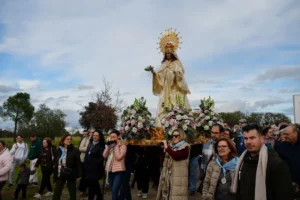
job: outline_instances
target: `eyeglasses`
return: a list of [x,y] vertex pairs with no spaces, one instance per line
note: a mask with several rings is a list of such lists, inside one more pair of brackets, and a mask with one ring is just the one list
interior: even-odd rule
[[219,146],[216,148],[220,149],[223,149],[229,147],[226,145],[222,145],[224,146]]
[[181,135],[173,135],[172,134],[173,138],[177,138]]

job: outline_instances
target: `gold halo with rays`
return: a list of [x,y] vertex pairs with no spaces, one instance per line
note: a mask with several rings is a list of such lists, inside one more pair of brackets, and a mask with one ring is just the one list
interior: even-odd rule
[[181,48],[179,45],[183,43],[179,40],[183,37],[179,37],[180,32],[175,32],[178,30],[170,28],[168,29],[166,29],[164,33],[161,33],[161,37],[157,38],[160,40],[158,44],[159,44],[159,47],[156,49],[160,49],[160,52],[164,53],[169,52],[175,52],[178,48],[181,49]]

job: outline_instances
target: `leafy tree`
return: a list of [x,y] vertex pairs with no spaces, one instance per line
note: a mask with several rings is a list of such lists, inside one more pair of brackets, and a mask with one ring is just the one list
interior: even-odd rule
[[[30,102],[30,94],[26,93],[18,93],[13,96],[10,97],[4,102],[2,107],[0,107],[0,115],[5,119],[9,118],[10,120],[14,121],[14,136],[16,137],[16,133],[18,126],[19,123],[26,122],[30,121],[33,116],[34,111],[34,107]],[[14,142],[15,141],[15,137],[14,138]]]
[[229,126],[233,127],[235,125],[233,124],[238,124],[238,121],[243,118],[244,120],[245,118],[248,122],[255,123],[256,123],[260,125],[269,124],[276,124],[282,122],[292,123],[289,117],[282,113],[273,113],[269,112],[265,113],[256,113],[254,112],[247,115],[246,114],[239,111],[235,111],[237,112],[225,112],[219,113],[219,115],[223,120],[225,122],[229,124]]
[[79,122],[84,128],[88,128],[92,127],[100,129],[106,129],[113,128],[115,127],[117,123],[118,117],[114,108],[104,104],[103,102],[99,102],[95,103],[93,102],[89,102],[89,105],[84,107],[84,111],[80,113],[81,117],[79,121]]
[[104,79],[103,80],[104,86],[103,90],[93,95],[93,101],[89,102],[87,106],[84,106],[83,111],[80,112],[80,117],[81,115],[79,122],[81,126],[87,129],[91,127],[98,128],[98,129],[107,130],[116,126],[118,118],[118,112],[119,114],[122,110],[123,99],[120,98],[120,93],[115,94],[115,100],[113,101],[111,89],[111,84]]
[[262,123],[262,120],[264,113],[250,113],[246,118],[248,122],[250,122],[260,124]]
[[261,125],[266,124],[270,124],[268,125],[275,124],[282,122],[291,123],[291,122],[290,118],[285,115],[282,113],[273,113],[269,112],[267,113],[263,113],[260,121],[259,122]]
[[240,111],[236,111],[234,112],[223,112],[219,113],[219,117],[231,127],[232,127],[236,124],[238,124],[239,120],[243,118],[247,118],[246,117],[245,113],[244,113]]
[[1,138],[9,138],[14,137],[14,136],[13,132],[12,132],[8,130],[6,130],[0,129],[0,134]]
[[66,116],[61,110],[57,109],[52,110],[44,104],[40,104],[38,111],[34,113],[34,116],[30,123],[24,124],[22,124],[19,130],[20,133],[27,136],[33,133],[37,134],[37,135],[42,138],[47,137],[55,138],[53,137],[64,135],[62,134],[66,133],[65,127],[66,123],[65,120],[65,116]]

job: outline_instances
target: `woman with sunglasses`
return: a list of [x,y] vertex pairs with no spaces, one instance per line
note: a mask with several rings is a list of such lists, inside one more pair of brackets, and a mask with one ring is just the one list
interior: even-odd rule
[[166,141],[163,141],[164,147],[165,152],[166,152],[162,170],[161,173],[160,180],[158,188],[156,200],[169,199],[173,199],[188,200],[188,169],[189,159],[190,145],[185,142],[186,134],[182,129],[177,129],[173,131],[172,138],[172,143],[168,145]]
[[211,161],[208,165],[204,182],[202,196],[202,200],[234,200],[237,198],[232,194],[230,192],[230,188],[235,172],[235,168],[237,164],[238,160],[237,156],[237,150],[231,139],[227,138],[220,138],[215,144],[214,148],[217,153],[216,158]]

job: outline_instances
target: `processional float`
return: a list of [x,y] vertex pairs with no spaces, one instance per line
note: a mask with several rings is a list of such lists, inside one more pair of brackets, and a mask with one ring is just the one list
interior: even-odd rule
[[153,77],[152,82],[152,88],[153,94],[159,97],[159,100],[155,119],[153,118],[146,105],[146,101],[143,97],[135,100],[133,104],[125,109],[121,117],[121,129],[122,137],[127,139],[128,144],[144,146],[151,146],[159,144],[163,140],[168,140],[174,130],[179,128],[184,130],[187,136],[186,141],[192,144],[201,144],[206,142],[210,134],[210,129],[213,124],[218,122],[218,116],[214,111],[214,107],[215,103],[213,99],[209,98],[200,100],[200,104],[198,108],[191,110],[187,96],[190,92],[184,76],[185,71],[181,62],[176,52],[180,48],[180,39],[179,32],[171,28],[166,30],[161,35],[158,42],[160,51],[163,55],[163,60],[160,68],[156,71],[154,71],[154,67],[150,66],[146,67],[145,71],[151,72]]

